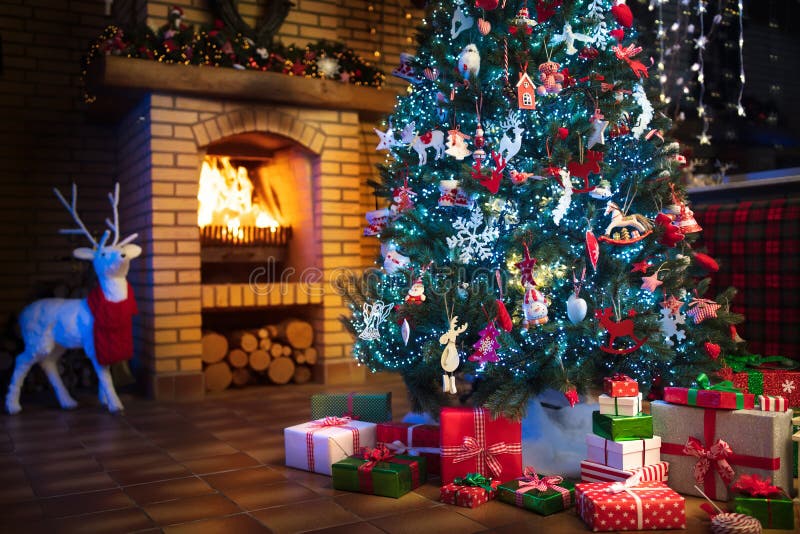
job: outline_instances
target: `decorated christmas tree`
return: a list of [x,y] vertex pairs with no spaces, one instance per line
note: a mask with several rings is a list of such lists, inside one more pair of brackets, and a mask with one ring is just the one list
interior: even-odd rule
[[378,134],[378,150],[388,151],[374,194],[384,207],[368,213],[366,233],[380,239],[381,255],[374,270],[346,288],[353,312],[347,322],[356,339],[352,355],[370,369],[402,373],[416,409],[436,413],[441,405],[467,402],[515,417],[523,413],[529,397],[548,387],[561,390],[571,402],[613,373],[627,373],[645,384],[689,383],[698,373],[747,355],[732,325],[743,319],[728,310],[735,290],[707,296],[708,275],[717,269],[716,261],[692,247],[702,230],[694,219],[684,190],[676,181],[681,163],[678,145],[667,138],[671,125],[649,94],[651,57],[638,46],[631,11],[623,0],[540,0],[535,2],[495,0],[432,1],[419,32],[419,50],[396,71],[412,83]]

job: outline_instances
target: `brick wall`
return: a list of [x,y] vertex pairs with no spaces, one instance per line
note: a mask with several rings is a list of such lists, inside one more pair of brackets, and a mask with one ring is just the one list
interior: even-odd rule
[[[196,224],[196,201],[193,196],[198,176],[198,147],[203,143],[191,126],[220,114],[217,108],[192,109],[192,101],[156,95],[115,125],[88,119],[80,85],[79,62],[88,44],[112,18],[105,18],[103,1],[0,0],[0,30],[3,40],[0,80],[0,156],[2,163],[0,193],[0,250],[5,258],[0,267],[0,320],[4,323],[47,288],[66,282],[79,284],[88,266],[70,258],[72,249],[86,244],[79,238],[58,235],[57,230],[72,223],[50,191],[55,184],[65,191],[73,180],[79,185],[79,208],[89,228],[99,233],[110,210],[105,196],[118,179],[122,186],[122,233],[139,232],[144,255],[133,262],[129,279],[137,291],[141,314],[136,323],[137,367],[148,373],[177,373],[198,370],[199,327],[195,318],[201,311],[203,294],[199,282],[196,241],[189,238],[189,228]],[[373,262],[373,253],[363,248],[371,244],[359,238],[367,192],[365,181],[373,175],[374,143],[370,123],[361,124],[355,114],[315,111],[310,114],[325,133],[325,146],[317,148],[328,156],[319,163],[321,177],[317,219],[321,242],[319,266],[328,274],[338,267],[352,267]],[[322,38],[342,39],[368,58],[376,48],[381,49],[380,64],[388,72],[397,64],[400,51],[411,51],[407,39],[422,14],[412,10],[410,20],[404,16],[411,3],[398,0],[375,2],[371,13],[367,1],[294,1],[297,5],[279,34],[284,42],[304,43]],[[147,19],[154,28],[164,23],[169,4],[184,5],[188,23],[210,21],[206,0],[157,3],[140,0],[115,0],[114,11],[122,21]],[[346,361],[349,337],[342,332],[337,320],[346,310],[336,296],[325,295],[317,325],[327,338],[325,358]],[[255,1],[240,2],[243,12],[255,18]],[[388,76],[388,89],[404,88],[406,83]],[[132,176],[150,176],[152,183],[134,180]],[[163,254],[173,258],[166,263],[155,258]],[[176,391],[192,385],[172,383]]]

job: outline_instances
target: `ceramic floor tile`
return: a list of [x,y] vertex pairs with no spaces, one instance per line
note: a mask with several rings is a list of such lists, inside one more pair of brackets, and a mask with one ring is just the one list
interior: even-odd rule
[[0,504],[15,503],[29,500],[35,498],[36,495],[32,487],[25,481],[22,481],[10,486],[0,486]]
[[251,512],[252,516],[277,534],[302,532],[352,523],[361,522],[360,518],[330,500],[314,501],[313,507],[303,503],[275,507]]
[[49,517],[57,517],[70,516],[133,507],[135,503],[119,489],[69,495],[41,500],[44,516]]
[[179,461],[234,454],[240,451],[221,441],[207,441],[198,443],[180,445],[175,447],[163,446],[170,456]]
[[485,526],[443,506],[426,509],[424,513],[417,511],[412,511],[370,520],[372,524],[390,534],[437,534],[450,532],[462,534],[474,533],[486,530]]
[[105,472],[97,472],[99,473],[58,475],[39,479],[31,478],[31,484],[36,494],[41,497],[47,497],[87,491],[106,489],[117,487],[117,483]]
[[369,519],[388,515],[392,515],[411,510],[420,510],[440,505],[435,502],[414,493],[409,493],[399,498],[379,497],[358,493],[347,493],[335,497],[333,501],[362,518]]
[[238,514],[235,515],[198,521],[165,527],[164,534],[249,534],[270,533],[269,529],[247,514]]
[[194,473],[200,475],[226,471],[259,465],[260,462],[247,454],[239,452],[239,453],[182,461],[183,465]]
[[133,499],[137,504],[141,505],[207,494],[214,493],[214,489],[209,486],[206,482],[196,477],[187,477],[178,479],[130,486],[124,488],[125,493]]
[[149,467],[166,464],[173,464],[177,463],[174,459],[164,452],[154,447],[148,447],[142,451],[134,454],[112,455],[98,455],[96,456],[104,469],[110,471],[114,470],[133,469],[143,467]]
[[216,474],[204,475],[202,478],[213,487],[224,492],[228,489],[257,484],[268,484],[286,481],[286,477],[278,471],[269,467],[261,466],[230,471]]
[[158,525],[167,525],[187,522],[195,520],[240,513],[241,509],[228,499],[218,494],[185,498],[144,506],[144,510]]
[[[360,523],[348,524],[328,528],[311,530],[305,532],[317,534],[382,534],[386,532],[369,523],[365,522]],[[448,533],[452,534],[456,533]]]
[[244,510],[252,510],[313,500],[322,498],[320,495],[301,485],[288,481],[268,485],[260,484],[227,489],[224,494]]
[[141,509],[135,508],[118,510],[51,520],[46,523],[51,527],[50,533],[67,534],[116,534],[143,530],[154,526],[153,522]]
[[466,508],[449,505],[447,505],[450,509],[488,527],[497,527],[521,521],[530,520],[532,516],[539,516],[534,512],[517,507],[496,500],[492,500],[476,508]]
[[133,468],[109,471],[109,475],[122,486],[186,477],[193,475],[187,468],[180,464],[175,463]]

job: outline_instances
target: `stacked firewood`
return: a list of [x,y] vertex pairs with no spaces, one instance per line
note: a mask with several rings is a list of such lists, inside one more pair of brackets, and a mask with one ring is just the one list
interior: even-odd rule
[[292,381],[298,384],[308,382],[312,377],[311,367],[316,363],[318,355],[317,349],[313,347],[313,329],[310,323],[297,319],[287,319],[280,323],[252,330],[239,330],[231,332],[227,335],[211,331],[204,332],[202,339],[202,357],[207,391],[221,391],[231,386],[241,387],[255,383],[285,384]]

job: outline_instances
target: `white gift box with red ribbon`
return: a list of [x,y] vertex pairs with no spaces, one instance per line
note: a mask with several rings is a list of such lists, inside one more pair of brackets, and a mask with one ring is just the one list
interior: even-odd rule
[[620,416],[635,416],[641,412],[642,402],[642,395],[640,392],[637,396],[613,397],[602,393],[599,398],[599,405],[601,414]]
[[347,417],[328,417],[284,429],[285,453],[287,466],[330,476],[332,464],[358,453],[362,447],[376,447],[376,424],[354,420]]
[[629,469],[656,464],[661,461],[660,453],[661,439],[658,435],[648,439],[640,439],[628,441],[612,441],[593,434],[586,434],[586,442],[588,451],[587,460],[618,469]]
[[624,481],[633,475],[638,473],[642,482],[653,481],[668,482],[669,462],[662,461],[655,464],[626,470],[613,468],[605,465],[587,460],[583,460],[580,465],[581,467],[581,482],[611,482]]
[[789,409],[788,400],[783,396],[757,395],[757,403],[761,411],[767,411],[784,412]]

